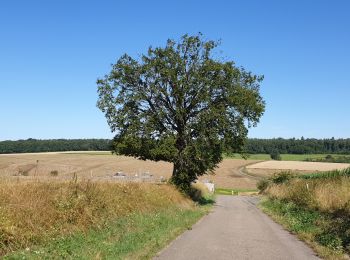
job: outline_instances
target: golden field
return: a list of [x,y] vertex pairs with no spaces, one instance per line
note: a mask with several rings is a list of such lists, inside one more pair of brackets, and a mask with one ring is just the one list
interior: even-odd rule
[[[122,178],[114,178],[115,174],[119,172],[131,177],[136,175],[141,176],[145,173],[150,174],[156,181],[161,178],[168,179],[171,177],[173,167],[171,163],[163,162],[143,161],[129,157],[112,155],[106,152],[80,152],[78,153],[52,153],[22,154],[0,155],[0,177],[10,180],[21,180],[29,181],[34,180],[47,181],[71,180],[76,174],[79,180],[110,181],[122,181]],[[215,171],[215,174],[204,175],[199,179],[213,181],[218,187],[242,189],[255,189],[256,185],[256,179],[243,174],[241,170],[244,166],[258,161],[238,159],[224,159]]]

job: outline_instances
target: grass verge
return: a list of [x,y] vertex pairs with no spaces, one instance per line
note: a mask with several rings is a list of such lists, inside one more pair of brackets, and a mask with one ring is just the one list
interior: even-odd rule
[[208,206],[204,207],[198,207],[191,209],[180,209],[177,207],[172,207],[155,212],[144,214],[133,214],[127,217],[123,217],[111,223],[103,229],[93,229],[84,233],[80,232],[64,238],[60,238],[43,247],[35,247],[5,256],[4,259],[50,259],[54,258],[77,259],[149,259],[176,237],[195,223],[207,212]]
[[343,224],[345,219],[335,219],[331,216],[315,210],[306,209],[297,205],[292,202],[288,202],[276,199],[269,199],[267,198],[260,203],[262,210],[275,220],[289,230],[296,234],[301,239],[308,243],[320,256],[326,259],[347,259],[345,253],[345,249],[343,245],[346,238],[339,231],[347,228]]
[[[171,185],[79,181],[75,179],[69,182],[32,182],[10,181],[0,183],[0,258],[4,256],[9,259],[27,258],[74,259],[99,258],[99,254],[105,258],[130,258],[146,258],[158,250],[178,234],[190,226],[206,213],[211,202],[210,198],[202,200],[196,203],[184,196]],[[154,241],[155,245],[151,245]]]
[[350,253],[350,169],[346,169],[341,171],[334,171],[302,175],[297,175],[290,172],[282,172],[274,175],[267,179],[261,180],[257,185],[260,191],[267,196],[266,200],[261,205],[264,211],[271,215],[274,219],[282,224],[288,229],[296,233],[301,238],[306,241],[323,257],[329,259],[350,259],[345,256]]

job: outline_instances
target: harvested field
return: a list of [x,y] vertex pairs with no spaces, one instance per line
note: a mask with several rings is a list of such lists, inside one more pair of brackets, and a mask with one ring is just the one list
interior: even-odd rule
[[219,167],[215,170],[215,174],[213,175],[208,174],[200,177],[199,180],[208,180],[213,182],[217,186],[215,187],[238,189],[256,189],[256,184],[257,180],[248,176],[242,172],[242,168],[247,165],[258,162],[259,161],[255,161],[249,160],[249,161],[241,159],[224,159],[219,165]]
[[[141,161],[130,157],[110,155],[106,152],[102,153],[92,152],[80,153],[51,153],[29,154],[22,154],[0,155],[0,177],[5,177],[16,180],[20,179],[27,180],[47,180],[52,181],[64,179],[72,179],[75,173],[79,179],[86,179],[108,181],[114,181],[123,180],[123,178],[113,178],[117,172],[122,173],[126,178],[135,175],[141,176],[145,173],[151,174],[154,179],[164,178],[167,179],[171,177],[172,169],[172,164],[164,162]],[[200,178],[202,180],[208,180],[214,182],[217,187],[241,189],[254,189],[256,184],[256,180],[243,174],[240,169],[247,165],[258,161],[231,159],[224,159],[215,172],[215,175],[205,175]],[[57,174],[53,175],[56,170]]]
[[345,169],[350,167],[350,164],[338,163],[333,163],[313,162],[291,161],[264,161],[260,162],[246,166],[247,173],[257,176],[262,176],[262,177],[273,174],[273,173],[288,170],[300,172],[316,172],[336,170],[340,170]]

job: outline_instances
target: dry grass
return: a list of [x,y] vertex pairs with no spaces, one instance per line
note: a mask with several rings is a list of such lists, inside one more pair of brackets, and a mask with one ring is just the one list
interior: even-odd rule
[[319,210],[323,212],[332,213],[336,212],[340,210],[345,211],[350,217],[350,179],[347,177],[339,177],[341,178],[325,179],[312,179],[308,180],[295,178],[286,183],[287,184],[273,185],[267,188],[266,193],[271,197],[295,202],[299,205],[305,206],[312,209]]
[[72,233],[105,226],[108,221],[134,213],[149,212],[171,206],[177,206],[183,208],[189,208],[193,205],[191,201],[185,198],[170,185],[139,184],[133,183],[125,184],[117,183],[80,181],[62,182],[20,182],[9,181],[0,183],[0,255],[22,248],[37,244]]
[[345,170],[340,172],[336,171],[306,175],[289,179],[277,179],[278,175],[274,177],[275,182],[270,181],[268,186],[263,192],[270,198],[261,204],[264,209],[278,221],[285,225],[290,230],[297,233],[300,238],[308,242],[320,255],[326,259],[349,259],[346,255],[350,253],[350,179],[347,174],[350,170]]

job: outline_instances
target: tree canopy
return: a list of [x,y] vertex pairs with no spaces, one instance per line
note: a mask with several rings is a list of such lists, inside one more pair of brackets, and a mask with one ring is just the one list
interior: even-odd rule
[[174,164],[172,182],[184,191],[188,191],[191,183],[199,176],[213,170],[222,159],[222,151],[241,152],[248,133],[248,128],[257,124],[264,111],[265,104],[259,92],[259,87],[263,77],[255,75],[243,68],[237,67],[233,61],[227,61],[214,57],[213,52],[219,43],[211,40],[204,40],[202,34],[191,36],[185,35],[177,42],[169,39],[165,47],[149,48],[147,54],[141,55],[140,59],[135,59],[126,54],[120,57],[112,67],[111,72],[103,78],[97,80],[99,98],[97,105],[104,112],[111,130],[116,133],[114,140],[114,148],[117,153],[134,157],[145,160],[164,160]]

